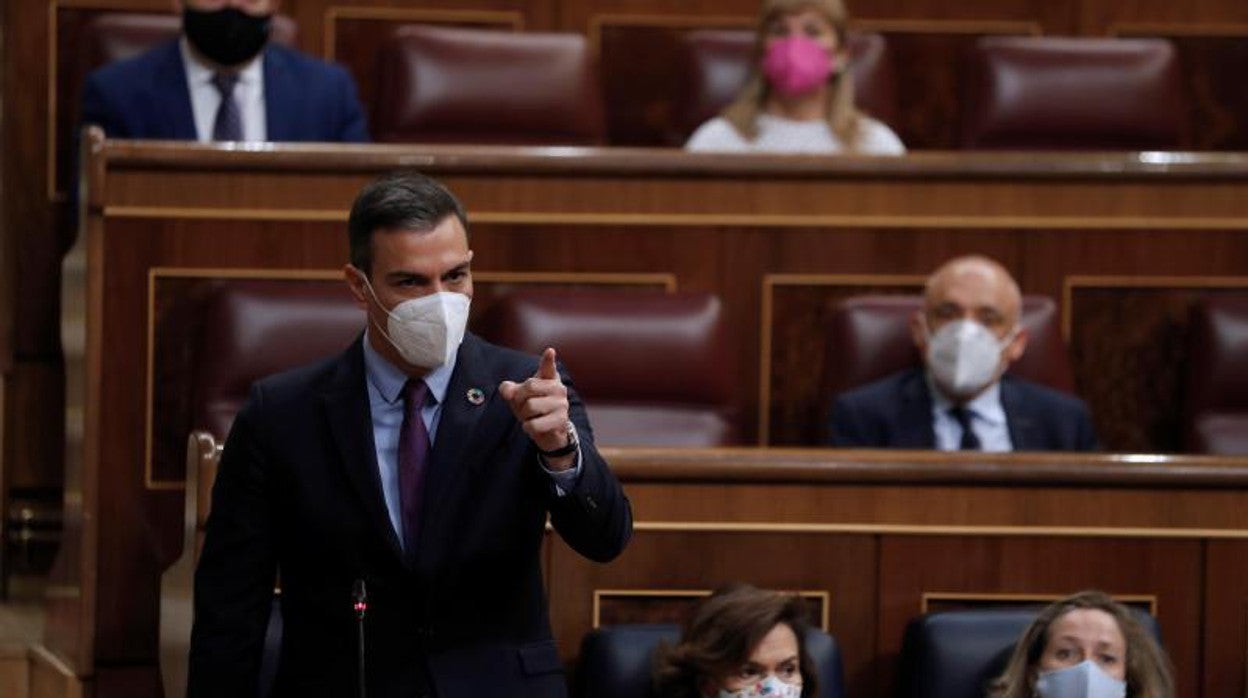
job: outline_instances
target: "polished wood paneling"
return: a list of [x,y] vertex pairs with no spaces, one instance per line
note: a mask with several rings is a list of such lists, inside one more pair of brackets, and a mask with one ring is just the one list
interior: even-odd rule
[[[1087,588],[1102,588],[1157,614],[1179,685],[1179,695],[1238,698],[1243,691],[1234,674],[1248,666],[1242,648],[1248,613],[1235,574],[1242,574],[1243,510],[1247,472],[1239,462],[1211,459],[1138,459],[1062,455],[960,456],[943,454],[769,450],[650,451],[614,449],[606,452],[632,501],[636,521],[634,539],[619,561],[605,566],[583,561],[556,540],[549,583],[555,629],[566,657],[575,652],[577,638],[591,626],[593,591],[676,589],[733,579],[774,587],[827,590],[830,603],[829,627],[844,649],[848,691],[859,696],[890,696],[905,623],[922,611],[973,603],[1033,603]],[[1214,663],[1225,684],[1207,678]]]
[[[1242,612],[1248,605],[1248,589],[1243,581],[1248,577],[1248,544],[1242,541],[1216,541],[1208,544],[1204,593],[1205,620],[1201,672],[1203,683],[1201,688],[1206,696],[1222,691],[1229,696],[1248,695],[1248,619]],[[1244,662],[1245,666],[1238,666],[1238,662]]]
[[[1210,693],[1201,689],[1202,608],[1199,595],[1192,592],[1201,587],[1204,544],[1198,540],[1169,541],[1097,539],[1085,540],[1039,537],[1024,540],[967,536],[923,538],[884,537],[880,553],[879,658],[895,658],[900,651],[905,624],[920,611],[923,594],[935,591],[990,595],[995,592],[1032,593],[1063,595],[1087,588],[1101,589],[1116,595],[1148,594],[1157,597],[1157,617],[1162,628],[1166,649],[1174,664],[1178,695],[1234,695],[1220,688]],[[895,664],[885,661],[877,688],[889,685]]]
[[[745,359],[742,388],[752,408],[789,399],[783,394],[760,395],[763,335],[777,336],[764,311],[763,293],[769,274],[919,277],[954,253],[989,250],[1013,269],[1027,291],[1061,296],[1068,275],[1235,275],[1248,257],[1248,162],[1238,155],[1190,155],[1157,162],[1152,156],[928,154],[898,160],[701,156],[652,150],[278,146],[266,151],[240,152],[211,146],[93,141],[85,253],[87,282],[78,299],[87,309],[85,361],[75,380],[86,387],[79,463],[67,479],[67,543],[56,573],[47,642],[78,670],[133,679],[134,695],[144,695],[141,667],[154,663],[157,575],[177,554],[176,532],[182,505],[178,491],[145,489],[146,311],[152,269],[333,270],[343,262],[345,212],[357,189],[377,173],[412,163],[440,178],[462,197],[470,212],[478,273],[669,274],[681,290],[712,290],[723,298],[734,345]],[[809,476],[835,485],[812,487],[794,473],[808,471],[800,455],[764,452],[767,487],[751,491],[705,481],[681,501],[674,483],[623,469],[641,521],[762,522],[799,526],[758,531],[772,534],[913,535],[934,526],[951,535],[970,535],[958,526],[989,527],[992,535],[1034,535],[1014,528],[1061,527],[1050,535],[1084,538],[1082,530],[1153,529],[1120,535],[1197,538],[1243,528],[1248,499],[1236,483],[1238,460],[1211,467],[1203,461],[1108,461],[1094,457],[1016,462],[998,457],[974,460],[965,472],[919,455],[903,470],[860,453]],[[1042,483],[1053,477],[1060,484],[1029,489],[1021,499],[991,496],[1001,482]],[[551,579],[573,578],[576,563],[551,553]],[[697,456],[691,470],[740,478],[740,470],[706,471],[707,457]],[[566,614],[557,609],[563,642],[576,643]],[[819,572],[810,584],[782,586],[833,590]],[[876,670],[859,666],[854,680],[863,687]],[[769,539],[758,539],[748,549],[763,555]],[[594,588],[621,588],[604,576]],[[598,569],[614,575],[632,564]]]
[[[4,3],[3,168],[3,281],[12,291],[0,291],[0,365],[11,366],[10,378],[31,383],[60,370],[59,279],[61,257],[75,232],[76,216],[64,196],[73,160],[71,133],[83,69],[74,56],[84,21],[99,13],[118,11],[167,13],[171,8],[167,0],[26,0]],[[898,57],[903,120],[896,128],[913,149],[948,146],[956,129],[959,53],[975,35],[1008,33],[1169,36],[1179,44],[1193,119],[1195,148],[1244,148],[1248,106],[1237,77],[1242,74],[1248,11],[1240,0],[1210,0],[1188,3],[1100,0],[939,2],[935,0],[862,0],[852,3],[856,28],[885,33]],[[510,26],[517,16],[522,30],[584,32],[600,50],[614,143],[657,143],[671,141],[666,124],[675,77],[670,63],[679,33],[692,26],[750,26],[758,5],[754,0],[667,2],[660,0],[474,0],[465,3],[435,0],[285,0],[282,10],[299,24],[299,45],[305,52],[344,61],[355,74],[367,102],[375,91],[375,38],[399,22],[426,21]],[[40,414],[59,408],[50,402],[30,415],[18,411],[7,437],[24,452],[55,452],[64,437],[59,427],[43,428]],[[41,473],[40,484],[55,488],[60,479],[61,459],[54,457],[27,465]],[[59,377],[37,391],[55,395]]]

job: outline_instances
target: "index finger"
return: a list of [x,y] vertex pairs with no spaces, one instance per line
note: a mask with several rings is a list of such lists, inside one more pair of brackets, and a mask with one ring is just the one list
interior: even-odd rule
[[556,367],[556,352],[554,348],[548,347],[543,352],[538,370],[535,376],[540,379],[557,379],[558,375]]

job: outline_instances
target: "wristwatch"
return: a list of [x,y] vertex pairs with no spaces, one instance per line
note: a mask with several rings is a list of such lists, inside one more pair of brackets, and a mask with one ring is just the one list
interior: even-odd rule
[[565,456],[576,451],[579,445],[579,438],[574,424],[570,419],[566,424],[566,430],[568,437],[568,442],[565,446],[549,451],[543,450],[539,448],[538,451],[544,458],[556,458]]

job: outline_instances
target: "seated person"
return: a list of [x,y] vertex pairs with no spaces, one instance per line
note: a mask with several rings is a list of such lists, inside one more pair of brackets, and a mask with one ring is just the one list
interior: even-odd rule
[[1084,591],[1053,603],[1042,612],[1019,640],[1002,675],[994,681],[987,694],[991,698],[1174,698],[1175,691],[1166,656],[1149,633],[1133,617],[1129,610],[1100,591]]
[[906,151],[897,135],[884,124],[859,112],[854,106],[854,93],[845,41],[848,15],[842,0],[765,0],[761,13],[755,51],[756,63],[742,93],[717,117],[699,126],[684,146],[689,151],[746,151],[788,153],[833,153],[899,155]]
[[817,696],[816,672],[804,646],[807,623],[804,603],[798,596],[763,590],[747,585],[734,585],[718,590],[700,605],[676,646],[661,645],[655,659],[654,681],[656,694],[662,698],[746,698],[754,696],[773,696],[777,698],[804,698]]
[[927,281],[923,309],[910,320],[913,339],[924,359],[925,368],[913,368],[837,396],[830,419],[831,444],[842,447],[883,447],[922,449],[1003,451],[1096,450],[1097,442],[1087,407],[1077,398],[1003,373],[1011,362],[1022,356],[1027,342],[1027,331],[1020,325],[1021,295],[1017,283],[1000,264],[982,255],[955,258],[938,269]]
[[268,41],[271,20],[280,0],[179,0],[183,15],[182,37],[157,46],[137,56],[98,68],[87,77],[82,100],[83,123],[100,125],[109,137],[211,141],[304,141],[367,142],[367,128],[353,80],[344,68],[322,62]]

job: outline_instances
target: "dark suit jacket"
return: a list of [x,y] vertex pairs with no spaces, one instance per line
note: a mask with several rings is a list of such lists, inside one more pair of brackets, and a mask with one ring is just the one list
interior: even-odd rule
[[[874,447],[928,449],[935,448],[935,435],[932,427],[931,400],[923,369],[917,368],[901,372],[837,396],[831,415],[830,432],[832,445],[842,447]],[[1088,409],[1082,401],[1066,394],[1007,374],[1000,380],[1000,395],[1013,448],[1017,451],[1096,451],[1097,442]]]
[[[135,57],[106,65],[88,74],[82,98],[82,122],[100,125],[111,138],[196,140],[196,131],[185,69],[178,41],[174,39]],[[271,42],[265,47],[263,64],[267,141],[291,141],[363,142],[368,140],[367,127],[352,78],[342,67],[322,62]]]
[[[571,415],[582,437],[582,473],[574,491],[557,497],[551,478],[541,469],[534,446],[496,389],[501,380],[523,380],[536,372],[538,358],[498,347],[469,334],[462,343],[443,409],[426,478],[420,540],[414,565],[406,566],[382,498],[360,339],[339,357],[259,381],[234,423],[223,453],[195,582],[195,621],[192,636],[189,696],[253,696],[275,574],[280,570],[283,635],[275,695],[356,695],[356,623],[352,608],[353,580],[365,579],[369,601],[366,623],[368,697],[423,696],[428,681],[440,698],[565,695],[563,671],[550,630],[539,557],[548,512],[555,529],[570,546],[592,560],[607,561],[620,554],[631,534],[631,506],[595,446],[583,406],[570,386]],[[474,406],[465,396],[470,387],[484,391],[485,403]]]

